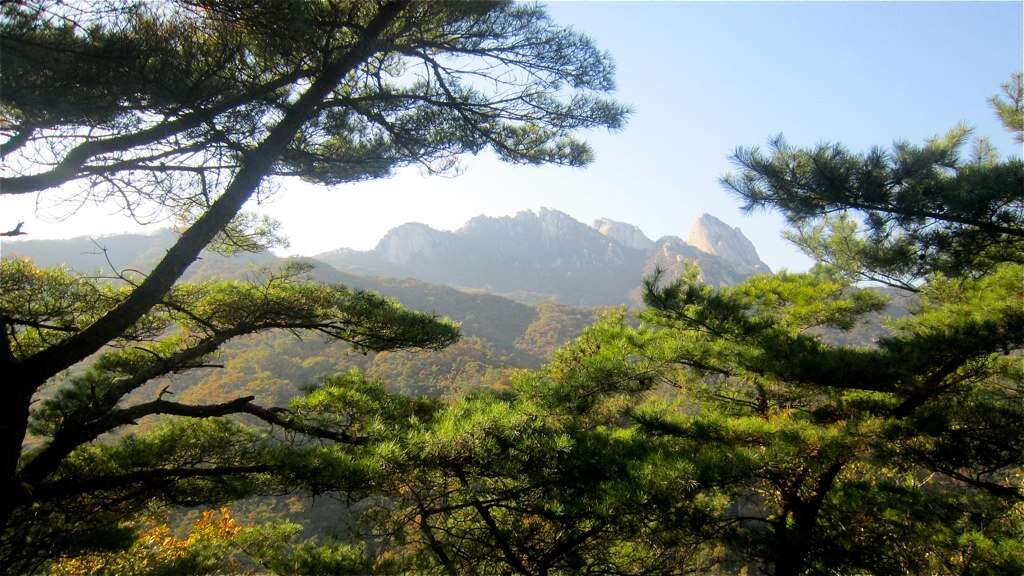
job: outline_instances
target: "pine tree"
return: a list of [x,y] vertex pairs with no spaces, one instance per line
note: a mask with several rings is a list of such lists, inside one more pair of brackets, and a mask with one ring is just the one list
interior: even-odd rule
[[[519,392],[537,405],[526,413],[581,426],[565,436],[569,454],[593,431],[629,444],[627,455],[606,444],[586,459],[544,473],[544,478],[589,477],[600,487],[605,470],[624,477],[656,460],[658,471],[630,479],[636,489],[650,499],[631,500],[641,521],[598,550],[581,550],[581,556],[604,566],[614,565],[602,551],[623,549],[623,543],[640,542],[678,563],[671,568],[647,564],[617,565],[611,573],[669,572],[688,568],[783,575],[839,573],[908,574],[1007,574],[1024,570],[1024,550],[1019,537],[1024,525],[1024,380],[1019,354],[1024,344],[1024,258],[1020,159],[961,162],[965,129],[921,146],[898,144],[893,151],[857,155],[833,144],[802,151],[777,142],[771,155],[741,149],[736,158],[743,171],[724,180],[753,206],[779,207],[798,227],[795,239],[821,262],[808,273],[756,276],[737,286],[715,289],[699,283],[696,271],[672,281],[657,273],[645,281],[645,309],[637,326],[622,316],[605,318]],[[911,294],[917,301],[910,315],[889,321],[889,334],[868,346],[834,345],[828,335],[853,328],[865,314],[883,309],[885,294],[854,283],[876,279]],[[478,469],[466,482],[482,498],[503,498],[492,486],[494,471]],[[527,441],[499,443],[496,431],[500,463],[515,462],[513,451]],[[613,502],[622,492],[607,483],[588,502]],[[521,533],[513,514],[495,522],[509,539]],[[665,500],[645,480],[672,487],[678,497]],[[456,525],[439,524],[446,536],[474,521],[463,517]],[[528,545],[509,540],[521,558],[529,558]],[[520,573],[546,573],[525,562]],[[505,491],[530,484],[506,480]]]
[[[308,266],[294,265],[268,275],[264,283],[216,282],[178,284],[154,307],[84,369],[77,369],[44,389],[34,410],[18,476],[25,489],[8,494],[9,518],[0,540],[0,566],[9,571],[25,571],[36,562],[96,546],[116,544],[123,535],[122,522],[155,503],[199,504],[281,489],[267,474],[284,467],[283,458],[302,460],[305,448],[290,451],[257,428],[249,428],[225,416],[244,415],[265,426],[346,446],[364,442],[355,428],[319,421],[311,409],[261,406],[252,395],[203,404],[176,403],[165,376],[217,366],[212,360],[219,348],[231,340],[267,330],[289,330],[348,342],[362,350],[440,349],[458,338],[457,326],[425,314],[407,311],[396,303],[373,294],[320,285],[301,279]],[[59,270],[42,270],[23,260],[4,260],[0,266],[0,313],[16,330],[8,333],[8,346],[17,357],[27,356],[100,317],[132,288],[129,277],[123,287]],[[166,423],[142,433],[130,433],[131,427],[160,416]],[[288,474],[294,475],[298,465],[292,462]]]
[[[668,574],[688,571],[787,575],[849,573],[896,574],[1006,574],[1024,570],[1024,433],[1024,381],[1019,352],[1024,344],[1024,298],[1019,159],[961,162],[965,129],[918,147],[900,144],[890,153],[853,154],[836,145],[801,151],[780,145],[770,157],[749,149],[736,156],[744,171],[725,180],[752,204],[779,207],[800,227],[795,238],[820,263],[809,272],[756,276],[736,286],[717,289],[699,283],[696,269],[673,281],[658,273],[646,280],[639,324],[621,313],[606,316],[540,371],[519,373],[507,392],[471,394],[395,431],[379,453],[379,503],[368,518],[403,573]],[[889,334],[866,346],[839,345],[831,337],[886,306],[886,293],[857,286],[863,280],[879,280],[910,294],[916,302],[910,315],[889,321]],[[857,215],[865,216],[867,232],[860,232]]]
[[1002,85],[1003,95],[992,96],[989,101],[995,110],[999,119],[1008,130],[1014,132],[1017,142],[1024,142],[1024,73],[1015,73],[1010,80]]
[[[633,330],[622,325],[622,313],[613,313],[563,350],[542,371],[518,371],[506,392],[478,390],[444,404],[438,403],[405,420],[396,419],[375,438],[380,444],[368,447],[372,481],[364,492],[362,525],[377,552],[366,560],[388,574],[663,574],[709,569],[717,554],[712,545],[713,513],[724,502],[702,497],[711,474],[700,479],[673,457],[674,439],[661,441],[620,425],[632,397],[651,386],[650,375],[635,372],[637,366],[625,357],[629,347],[621,341]],[[327,471],[322,477],[324,490],[343,494],[350,482]],[[346,401],[341,395],[322,399],[327,412],[344,409]],[[332,543],[340,549],[360,545],[359,539]]]
[[[128,214],[141,219],[151,209],[174,216],[186,229],[153,270],[126,289],[106,294],[70,319],[59,305],[41,315],[13,300],[0,319],[0,368],[6,380],[0,391],[0,483],[8,496],[0,508],[0,525],[9,526],[16,508],[38,497],[42,475],[24,476],[32,463],[24,446],[34,400],[46,382],[108,347],[147,334],[148,326],[167,313],[178,278],[208,244],[254,250],[273,240],[273,225],[246,215],[241,208],[281,178],[296,177],[327,185],[384,177],[400,166],[416,165],[437,173],[454,169],[458,155],[492,149],[506,162],[581,165],[590,161],[590,149],[573,134],[583,128],[620,126],[628,111],[601,95],[613,88],[611,61],[584,36],[551,23],[540,7],[508,3],[325,0],[321,2],[205,0],[169,2],[97,2],[79,5],[45,0],[3,4],[0,25],[0,106],[3,162],[0,195],[59,194],[72,189],[84,200],[117,199]],[[125,350],[96,368],[108,378],[130,365],[133,380],[144,357]],[[164,484],[126,473],[120,481],[156,495]],[[158,364],[141,368],[140,374],[159,372],[169,356],[183,351],[172,347],[152,355]],[[81,282],[52,277],[55,292],[70,291]],[[101,400],[109,416],[121,396]],[[38,275],[11,271],[20,283]]]
[[[490,149],[510,163],[586,165],[591,149],[573,134],[582,128],[621,126],[628,111],[602,95],[613,88],[611,60],[584,36],[553,24],[541,7],[510,3],[325,0],[321,2],[204,0],[69,3],[46,1],[4,3],[0,25],[0,113],[4,166],[0,178],[0,195],[40,194],[54,198],[71,191],[84,201],[118,200],[126,213],[140,219],[154,210],[177,219],[185,230],[150,274],[114,291],[57,273],[5,267],[5,305],[0,321],[0,370],[6,379],[0,393],[0,476],[5,496],[0,512],[8,553],[19,553],[25,508],[44,496],[56,512],[85,489],[114,487],[140,497],[203,495],[205,490],[189,490],[199,476],[216,477],[227,493],[256,474],[242,466],[226,476],[189,467],[193,479],[183,483],[169,472],[198,462],[179,462],[166,450],[172,441],[230,451],[244,435],[225,423],[187,423],[139,444],[153,458],[121,460],[94,447],[91,440],[146,413],[169,412],[185,418],[241,411],[274,423],[281,415],[240,398],[223,405],[177,407],[162,398],[121,408],[124,393],[154,376],[195,364],[227,337],[262,328],[314,329],[375,349],[450,342],[450,327],[424,322],[364,295],[337,301],[306,288],[283,296],[279,303],[297,313],[252,309],[253,317],[233,317],[223,326],[213,315],[246,310],[244,300],[272,287],[176,288],[175,283],[206,246],[255,250],[274,240],[274,226],[242,210],[282,178],[295,177],[328,185],[387,176],[397,167],[415,165],[436,173],[454,169],[459,155]],[[115,482],[83,483],[67,467],[88,454],[118,464],[105,472]],[[99,354],[98,363],[71,378],[69,395],[42,405],[46,382]],[[39,418],[58,418],[43,432],[52,437],[40,447],[25,443],[30,426],[42,425]],[[157,338],[184,326],[209,333],[193,341]],[[54,299],[37,311],[33,289],[72,299],[73,307]],[[238,466],[237,453],[212,467]],[[176,301],[192,289],[194,300]]]
[[1008,265],[978,280],[933,278],[921,288],[921,310],[892,324],[893,333],[870,348],[831,345],[816,330],[825,327],[849,327],[859,315],[882,304],[877,294],[853,289],[830,272],[755,278],[737,287],[714,292],[685,279],[660,287],[652,278],[647,294],[648,309],[642,316],[655,336],[640,352],[685,369],[671,378],[683,396],[678,405],[641,407],[635,415],[640,426],[656,436],[679,438],[685,448],[677,456],[700,467],[705,462],[732,462],[733,476],[715,490],[729,494],[732,502],[718,521],[729,527],[722,540],[736,556],[772,574],[822,573],[831,570],[877,573],[1006,573],[1024,567],[1024,552],[1015,536],[1024,523],[1021,513],[1024,445],[1019,359],[1007,353],[1024,345],[1020,265]]
[[[976,142],[976,154],[965,159],[962,151],[972,131],[960,125],[944,135],[930,140],[922,147],[898,141],[889,152],[877,147],[864,154],[852,153],[840,144],[822,144],[810,149],[793,149],[781,137],[773,138],[769,155],[756,148],[739,148],[732,158],[741,171],[721,179],[725,186],[739,196],[747,209],[772,208],[780,210],[796,228],[790,237],[809,255],[844,272],[851,279],[877,282],[912,291],[918,282],[935,272],[959,276],[984,274],[1003,262],[1021,262],[1024,243],[1024,165],[1018,156],[999,161],[989,151],[979,156],[977,147],[986,147],[984,141]],[[851,217],[851,211],[863,215],[863,234],[859,233],[857,219]]]
[[[1024,166],[1019,158],[963,161],[959,154],[969,132],[961,127],[920,147],[899,142],[889,153],[878,148],[859,156],[834,143],[796,150],[777,137],[769,155],[742,147],[733,158],[741,171],[722,180],[752,208],[777,208],[796,226],[795,243],[821,263],[809,273],[755,277],[736,287],[714,291],[687,277],[666,283],[657,274],[646,282],[644,320],[651,339],[636,350],[677,369],[670,378],[682,392],[678,405],[642,405],[634,415],[639,426],[656,436],[678,438],[685,447],[677,456],[698,467],[708,462],[732,462],[734,475],[715,489],[730,496],[732,504],[722,511],[723,541],[734,559],[775,575],[846,572],[976,574],[1015,573],[1024,568],[1024,549],[1018,537],[1024,524],[1024,391],[1019,352],[1024,344],[1024,193]],[[830,344],[822,328],[848,329],[866,312],[879,309],[885,299],[850,282],[877,281],[917,295],[914,313],[889,322],[891,334],[864,348]]]

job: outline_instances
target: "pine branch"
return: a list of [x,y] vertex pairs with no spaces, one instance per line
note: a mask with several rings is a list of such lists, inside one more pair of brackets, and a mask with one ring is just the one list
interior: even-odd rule
[[31,488],[32,501],[39,502],[58,500],[83,495],[115,490],[141,485],[154,486],[178,480],[205,478],[213,479],[270,472],[271,467],[267,465],[249,465],[245,466],[218,466],[203,468],[194,468],[188,467],[167,469],[163,468],[136,471],[123,474],[85,478],[76,478],[41,484]]
[[56,166],[45,172],[30,175],[0,178],[0,195],[16,195],[37,192],[56,187],[80,177],[82,169],[90,159],[106,154],[126,151],[153,143],[201,126],[217,116],[291,84],[308,75],[305,70],[296,70],[272,81],[253,88],[241,94],[225,99],[216,105],[186,114],[175,120],[160,123],[155,126],[133,133],[100,140],[88,140],[71,149]]

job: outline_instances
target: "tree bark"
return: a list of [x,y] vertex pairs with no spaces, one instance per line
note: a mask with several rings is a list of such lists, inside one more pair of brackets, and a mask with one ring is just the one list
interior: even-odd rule
[[[793,493],[793,500],[787,505],[788,511],[779,518],[775,525],[774,576],[798,576],[803,573],[807,567],[810,551],[818,516],[825,497],[831,489],[838,474],[846,464],[845,459],[831,463],[818,477],[810,498],[801,499],[797,493]],[[787,521],[791,516],[793,525],[789,526]]]

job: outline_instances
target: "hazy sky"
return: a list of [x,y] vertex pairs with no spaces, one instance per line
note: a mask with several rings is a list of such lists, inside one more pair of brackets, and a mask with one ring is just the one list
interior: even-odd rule
[[[288,181],[274,200],[260,209],[281,220],[292,247],[285,253],[311,254],[343,246],[368,250],[391,228],[408,221],[419,221],[441,229],[454,229],[476,214],[499,216],[544,206],[559,209],[588,224],[601,216],[637,224],[648,236],[685,235],[693,219],[706,211],[745,231],[771,268],[805,269],[809,262],[781,239],[782,219],[776,214],[741,215],[738,201],[721,188],[717,179],[730,169],[728,156],[737,145],[760,145],[777,132],[798,146],[837,140],[859,150],[903,139],[919,142],[963,120],[991,139],[1004,154],[1021,154],[985,101],[1022,65],[1022,3],[719,3],[557,2],[548,5],[553,19],[588,34],[615,58],[619,99],[636,110],[625,130],[615,133],[596,132],[588,136],[596,151],[596,162],[584,169],[506,166],[488,154],[464,160],[464,173],[454,178],[423,177],[413,168],[391,179],[325,189]],[[85,208],[66,221],[53,223],[53,215],[33,214],[35,198],[0,199],[1,228],[23,219],[32,239],[105,234],[140,229],[104,208]]]

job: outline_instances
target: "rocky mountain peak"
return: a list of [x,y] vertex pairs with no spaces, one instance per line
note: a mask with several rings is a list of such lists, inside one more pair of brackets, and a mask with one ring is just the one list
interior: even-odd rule
[[[542,221],[559,222],[577,222],[574,218],[563,212],[558,210],[545,207],[541,207],[537,215]],[[528,212],[532,214],[531,210],[526,212]]]
[[672,235],[653,242],[635,225],[604,218],[589,226],[556,209],[542,208],[536,211],[522,211],[510,216],[476,216],[456,231],[437,230],[414,222],[392,229],[372,251],[334,251],[315,256],[346,272],[398,278],[406,278],[505,295],[528,303],[553,298],[564,304],[589,306],[639,304],[638,290],[643,276],[658,267],[672,274],[680,274],[691,264],[697,265],[704,281],[715,286],[735,283],[752,274],[768,271],[749,241],[738,231],[707,215],[698,220],[691,235],[691,245]]
[[586,226],[576,220],[567,214],[557,210],[541,207],[537,216],[541,225],[541,230],[544,235],[551,238],[561,238],[568,234],[586,234]]
[[380,241],[374,251],[379,254],[388,262],[394,264],[405,264],[416,258],[429,257],[435,252],[439,243],[441,232],[435,230],[424,224],[415,222],[404,224],[390,230]]
[[637,226],[628,223],[620,222],[605,218],[600,218],[595,221],[593,226],[597,231],[606,236],[613,239],[623,245],[632,248],[645,251],[652,249],[655,245]]
[[731,227],[715,217],[705,213],[696,220],[691,228],[687,241],[688,244],[695,247],[703,252],[717,256],[730,263],[740,272],[744,274],[755,274],[769,271],[768,267],[761,261],[753,244],[745,237],[740,229]]
[[455,233],[467,237],[490,237],[503,236],[529,238],[545,238],[552,241],[567,240],[569,236],[577,236],[582,233],[593,232],[590,228],[577,221],[567,214],[557,210],[542,207],[536,212],[529,210],[518,211],[514,216],[493,217],[482,215],[471,219]]

